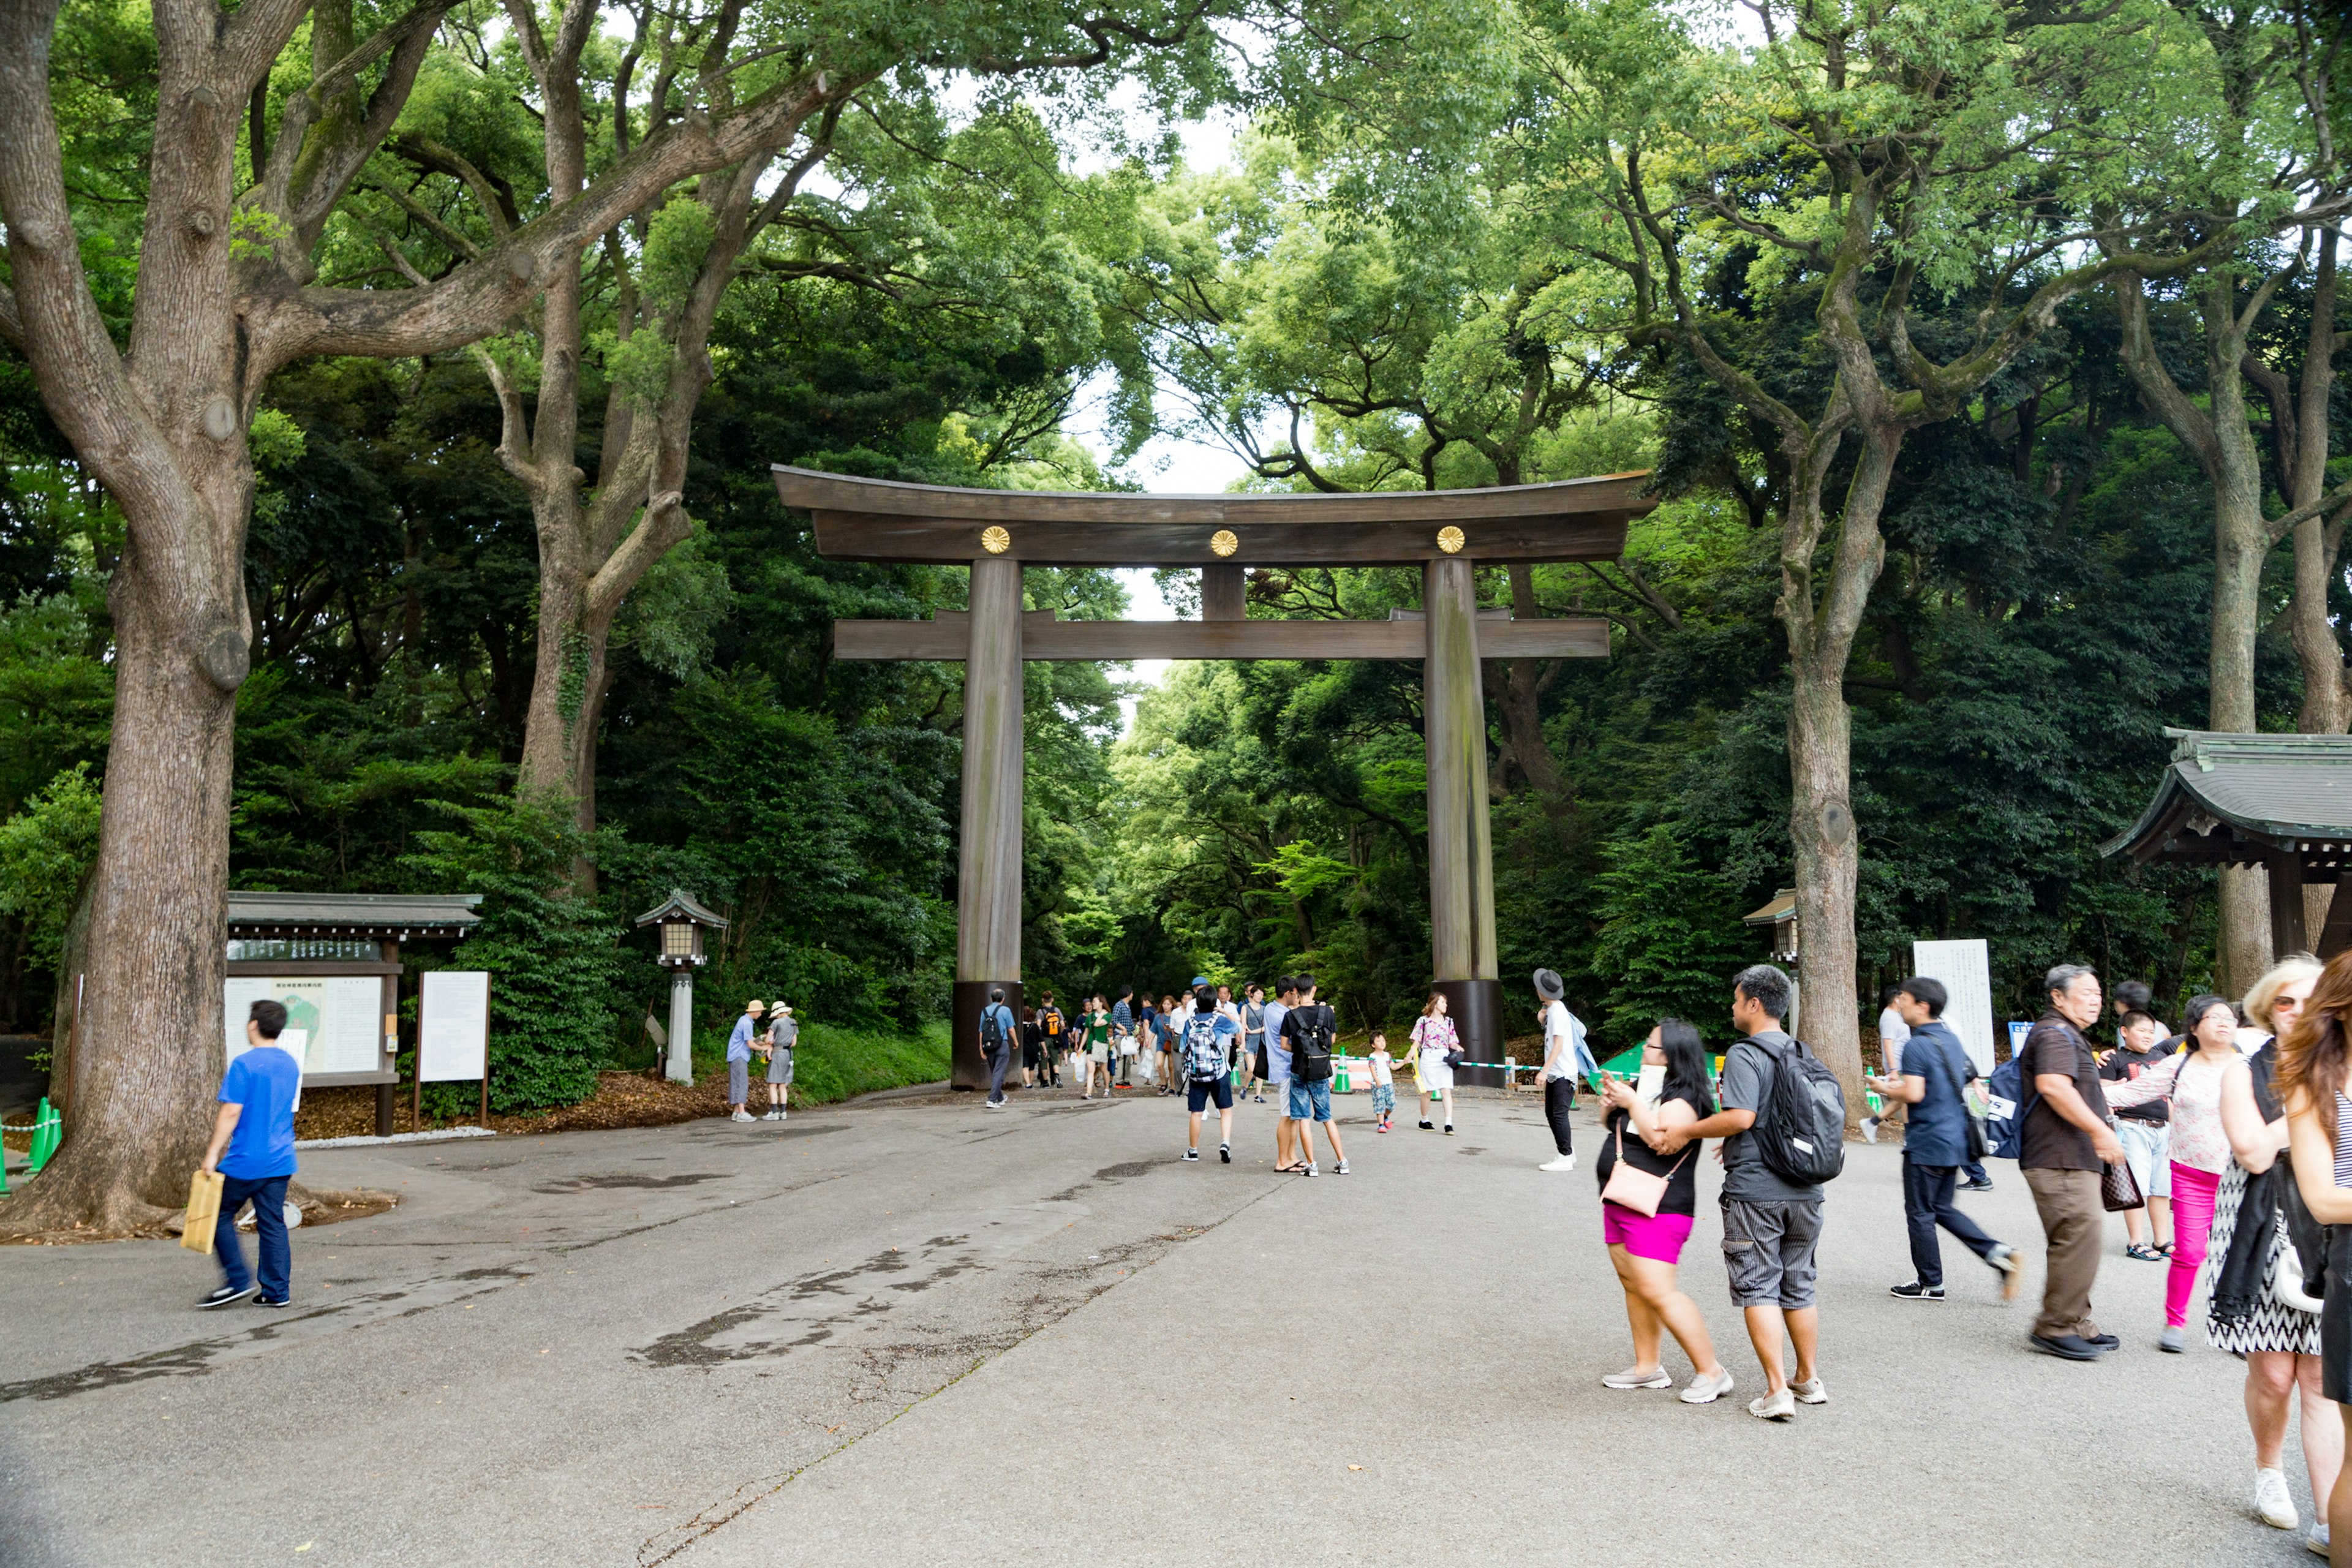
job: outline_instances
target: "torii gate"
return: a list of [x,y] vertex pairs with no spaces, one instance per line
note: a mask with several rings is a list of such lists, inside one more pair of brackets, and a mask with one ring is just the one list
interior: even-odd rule
[[[784,505],[811,514],[819,554],[835,560],[970,564],[970,609],[921,621],[841,620],[834,625],[836,658],[962,661],[966,669],[952,1083],[961,1089],[986,1085],[976,1026],[988,987],[1001,984],[1016,1011],[1022,1002],[1023,660],[1420,658],[1423,660],[1433,973],[1472,1060],[1498,1061],[1502,1039],[1480,658],[1606,657],[1609,625],[1599,618],[1549,618],[1527,624],[1476,611],[1473,569],[1481,564],[1614,559],[1622,553],[1628,521],[1651,510],[1643,472],[1548,484],[1429,492],[1168,495],[974,489],[857,479],[777,465],[772,475]],[[1201,568],[1202,620],[1190,622],[1059,622],[1052,610],[1024,613],[1022,568],[1026,565]],[[1382,621],[1246,619],[1243,573],[1250,566],[1365,566],[1420,564],[1424,610]]]

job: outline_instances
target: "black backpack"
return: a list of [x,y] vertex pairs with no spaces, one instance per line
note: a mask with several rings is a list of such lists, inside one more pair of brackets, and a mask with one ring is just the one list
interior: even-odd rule
[[1834,1179],[1843,1170],[1846,1110],[1843,1089],[1833,1073],[1801,1042],[1792,1038],[1785,1047],[1775,1048],[1751,1037],[1748,1042],[1764,1050],[1776,1066],[1770,1090],[1749,1136],[1759,1157],[1768,1168],[1792,1184],[1814,1185]]
[[1318,1003],[1292,1009],[1286,1019],[1286,1028],[1293,1039],[1291,1079],[1297,1082],[1313,1083],[1324,1081],[1332,1076],[1331,1053],[1335,1037],[1335,1016],[1329,1006]]
[[981,1035],[983,1045],[992,1051],[1000,1047],[1006,1042],[1000,1010],[1002,1004],[991,1004],[983,1008],[981,1022]]

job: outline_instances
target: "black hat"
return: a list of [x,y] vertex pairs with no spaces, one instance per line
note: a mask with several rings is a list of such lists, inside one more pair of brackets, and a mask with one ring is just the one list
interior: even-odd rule
[[1564,984],[1558,973],[1549,969],[1538,969],[1533,975],[1533,984],[1539,995],[1547,1001],[1560,1000],[1564,994]]

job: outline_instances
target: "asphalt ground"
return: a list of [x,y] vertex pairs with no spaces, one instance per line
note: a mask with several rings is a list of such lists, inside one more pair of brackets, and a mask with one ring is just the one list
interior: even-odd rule
[[[1740,1387],[1706,1408],[1598,1385],[1632,1356],[1589,1170],[1548,1175],[1541,1110],[1527,1097],[1465,1100],[1457,1135],[1371,1131],[1363,1096],[1340,1100],[1353,1174],[1309,1181],[1270,1173],[1270,1108],[1242,1108],[1238,1163],[1181,1164],[1181,1110],[1150,1093],[1108,1104],[1031,1094],[992,1114],[967,1095],[888,1100],[759,1121],[305,1152],[306,1181],[399,1192],[391,1214],[295,1234],[294,1307],[194,1311],[215,1265],[168,1242],[0,1250],[0,1563],[15,1564],[856,1564],[991,1563],[2162,1564],[2313,1563],[2301,1539],[2252,1520],[2240,1362],[2215,1351],[2157,1352],[2164,1268],[2124,1259],[2116,1225],[2096,1307],[2125,1348],[2091,1366],[2030,1353],[2028,1299],[2004,1308],[1992,1273],[1948,1244],[1948,1302],[1897,1302],[1885,1288],[1909,1277],[1895,1150],[1857,1144],[1831,1195],[1822,1263],[1825,1405],[1773,1426],[1745,1414],[1762,1382],[1723,1285],[1711,1160],[1683,1274]],[[2027,1247],[2029,1300],[2040,1289],[2040,1231],[2013,1166],[1994,1163],[1997,1192],[1964,1200],[1988,1228]],[[2292,1436],[2286,1471],[2307,1521],[2310,1506]],[[1598,1144],[1587,1105],[1578,1149]]]

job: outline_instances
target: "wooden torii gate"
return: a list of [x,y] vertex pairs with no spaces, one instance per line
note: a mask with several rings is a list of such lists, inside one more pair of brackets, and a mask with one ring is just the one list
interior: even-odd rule
[[[1606,657],[1609,625],[1597,617],[1513,621],[1476,611],[1474,570],[1481,564],[1617,559],[1631,519],[1650,510],[1642,472],[1537,485],[1426,493],[1156,495],[977,489],[863,479],[776,465],[772,475],[783,504],[812,516],[818,553],[833,560],[970,564],[970,609],[921,621],[841,620],[834,626],[836,658],[962,661],[965,672],[957,961],[952,1003],[954,1086],[984,1087],[976,1024],[988,987],[998,984],[1020,1006],[1024,659],[1423,659],[1433,970],[1473,1061],[1498,1061],[1502,1043],[1481,658]],[[1188,622],[1066,622],[1023,608],[1024,565],[1201,568],[1202,620]],[[1382,621],[1247,619],[1243,574],[1248,567],[1410,565],[1423,570],[1423,613]]]

